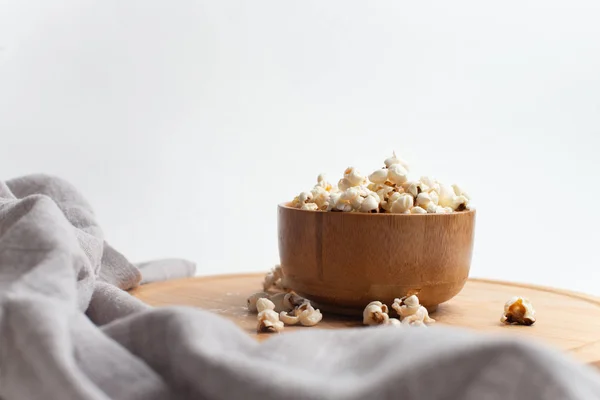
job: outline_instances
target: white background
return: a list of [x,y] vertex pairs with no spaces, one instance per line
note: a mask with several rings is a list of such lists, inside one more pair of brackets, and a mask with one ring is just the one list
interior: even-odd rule
[[600,171],[600,3],[596,1],[443,2],[267,1],[240,1],[0,0],[0,179],[38,171],[59,175],[77,184],[94,205],[110,241],[135,261],[164,256],[177,256],[197,260],[201,274],[265,270],[277,262],[276,205],[311,187],[319,171],[336,178],[350,164],[370,173],[393,149],[410,161],[416,176],[428,174],[467,187],[479,209],[472,275],[558,286],[599,294]]

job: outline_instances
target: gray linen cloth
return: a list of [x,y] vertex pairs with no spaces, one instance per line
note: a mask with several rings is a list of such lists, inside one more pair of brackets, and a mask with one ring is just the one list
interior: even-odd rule
[[278,336],[259,344],[228,321],[204,311],[183,307],[152,309],[122,290],[134,287],[140,282],[184,276],[193,272],[193,265],[185,261],[167,260],[135,266],[106,242],[89,205],[71,185],[57,178],[35,175],[0,183],[0,398],[6,400],[67,399],[144,399],[393,399],[600,399],[600,380],[596,371],[572,361],[559,353],[531,343],[490,338],[452,329],[401,329],[389,327],[327,331],[316,328]]

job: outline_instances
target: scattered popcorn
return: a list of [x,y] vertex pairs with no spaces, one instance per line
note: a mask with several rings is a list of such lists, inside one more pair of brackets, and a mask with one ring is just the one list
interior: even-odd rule
[[291,292],[286,293],[284,297],[283,304],[286,309],[292,310],[302,305],[306,302],[308,301],[293,291],[289,291]]
[[298,316],[300,324],[304,326],[314,326],[318,324],[322,320],[323,316],[319,309],[314,309],[308,301],[305,311],[304,309]]
[[258,292],[248,297],[247,302],[247,307],[250,312],[258,312],[257,305],[257,301],[262,298],[267,298],[268,300],[269,294],[265,292]]
[[398,298],[394,300],[392,307],[399,315],[403,325],[418,326],[425,326],[425,324],[430,324],[435,322],[435,320],[429,317],[427,309],[420,305],[418,297],[416,295],[412,295],[402,299]]
[[[302,298],[302,303],[290,311],[281,311],[279,315],[281,321],[287,325],[295,325],[299,323],[304,326],[315,326],[322,320],[323,316],[319,309],[315,309],[308,300]],[[295,295],[299,298],[302,297]]]
[[387,324],[389,320],[388,307],[384,304],[379,301],[373,301],[366,306],[363,312],[363,324],[371,326],[372,325],[380,325]]
[[286,297],[287,293],[277,293],[269,297],[269,299],[275,306],[274,311],[278,312],[278,313],[282,311],[290,311],[295,307],[291,306],[290,306],[289,302],[286,301]]
[[267,298],[260,298],[257,300],[256,307],[259,314],[265,310],[274,310],[275,308],[275,304]]
[[284,329],[284,323],[279,320],[279,314],[271,309],[267,308],[260,312],[257,317],[258,322],[257,327],[257,332],[262,333],[278,333]]
[[280,320],[286,325],[296,325],[299,321],[299,317],[294,315],[291,315],[287,312],[284,311],[280,312]]
[[514,297],[507,301],[504,307],[504,312],[501,318],[501,323],[512,324],[516,324],[529,326],[534,324],[536,322],[535,317],[535,311],[532,304],[528,299],[521,297]]
[[276,265],[271,271],[267,273],[264,279],[263,284],[263,289],[265,292],[274,287],[279,289],[283,289],[282,281],[283,275],[282,269],[280,265]]
[[384,167],[373,172],[367,177],[353,167],[347,167],[337,185],[333,185],[328,182],[323,174],[318,176],[317,183],[312,190],[300,193],[292,202],[292,206],[306,211],[380,213],[381,212],[412,214],[438,213],[443,214],[475,209],[470,203],[470,197],[457,185],[445,185],[430,177],[425,176],[416,181],[408,179],[409,165],[394,154],[384,161]]

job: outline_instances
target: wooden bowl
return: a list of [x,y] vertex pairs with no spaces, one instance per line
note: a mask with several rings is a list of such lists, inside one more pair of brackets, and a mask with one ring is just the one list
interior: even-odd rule
[[468,278],[474,241],[475,211],[467,211],[448,214],[378,214],[306,211],[294,208],[287,203],[278,206],[278,237],[280,258],[284,276],[283,282],[284,286],[311,300],[326,311],[347,314],[359,314],[370,301],[379,300],[390,306],[395,298],[401,297],[416,290],[421,303],[433,312],[439,304],[449,300],[460,292]]

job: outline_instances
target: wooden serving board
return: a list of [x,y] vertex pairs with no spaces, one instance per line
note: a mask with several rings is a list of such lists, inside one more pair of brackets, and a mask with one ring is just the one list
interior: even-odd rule
[[[487,333],[518,336],[539,341],[563,350],[581,361],[600,368],[600,298],[551,288],[479,279],[470,279],[460,294],[448,302],[441,305],[432,316],[440,324],[471,329]],[[248,312],[245,306],[247,297],[253,293],[261,291],[263,275],[255,274],[227,275],[191,278],[144,285],[131,291],[134,296],[153,306],[187,305],[201,308],[218,314],[233,321],[241,328],[259,340],[269,338],[269,334],[256,334],[256,315]],[[507,326],[499,322],[505,302],[514,295],[529,297],[536,310],[536,323],[532,326]],[[324,319],[317,327],[328,329],[335,329],[361,326],[360,319],[324,314]],[[316,329],[303,327],[290,326],[285,328],[284,333],[302,329]]]

